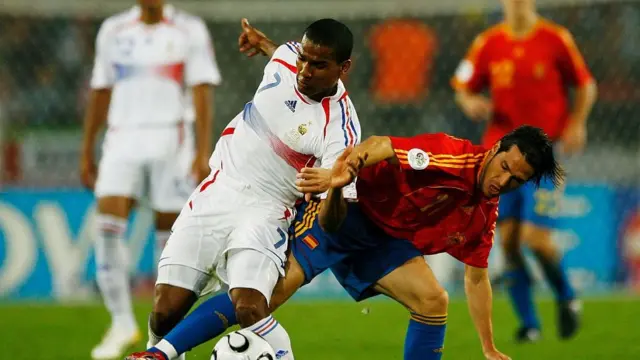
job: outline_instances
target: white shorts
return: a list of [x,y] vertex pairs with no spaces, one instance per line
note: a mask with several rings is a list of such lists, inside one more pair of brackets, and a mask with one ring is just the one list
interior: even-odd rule
[[[227,177],[223,172],[215,171],[200,184],[182,210],[172,229],[172,233],[161,255],[158,266],[158,283],[166,283],[192,290],[198,295],[217,290],[228,284],[229,288],[239,287],[249,287],[262,292],[268,300],[279,275],[284,275],[284,269],[288,244],[288,228],[294,216],[294,209],[285,207],[249,185]],[[168,279],[162,274],[175,271],[162,270],[165,267],[177,266],[192,268],[195,272],[182,279]],[[211,281],[203,285],[195,274],[207,274]],[[276,276],[272,276],[271,268],[275,271]],[[239,255],[243,253],[247,253],[255,255]]]
[[229,251],[225,270],[228,275],[227,284],[219,282],[215,274],[202,272],[187,266],[172,264],[166,264],[158,269],[156,284],[167,284],[191,290],[198,296],[203,296],[213,291],[217,291],[221,289],[231,290],[237,288],[249,288],[257,290],[262,293],[269,304],[273,290],[280,276],[279,270],[271,258],[258,251],[251,249],[238,249]]
[[102,156],[99,164],[98,177],[95,186],[95,197],[120,196],[138,199],[148,195],[152,209],[162,212],[179,212],[184,205],[195,185],[191,172],[191,166],[195,155],[194,142],[192,131],[187,129],[182,130],[177,126],[169,127],[108,130],[102,148]]

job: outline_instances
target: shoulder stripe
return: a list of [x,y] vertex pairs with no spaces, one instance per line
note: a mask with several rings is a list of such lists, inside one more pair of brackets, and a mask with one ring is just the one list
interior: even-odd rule
[[345,99],[338,101],[341,109],[342,122],[341,124],[345,140],[344,145],[346,147],[355,144],[355,139],[356,139],[355,135],[352,130],[350,113],[349,112],[347,100]]
[[350,127],[354,135],[354,145],[359,142],[358,141],[359,136],[353,120],[352,118],[350,109],[352,109],[352,104],[349,98],[347,97],[345,101],[346,103],[347,113],[349,120]]
[[283,65],[292,72],[295,73],[297,73],[297,69],[295,65],[290,64],[283,60],[278,58],[276,58],[271,61],[279,63]]
[[298,53],[294,47],[289,43],[287,43],[285,44],[288,49],[295,54],[298,55]]

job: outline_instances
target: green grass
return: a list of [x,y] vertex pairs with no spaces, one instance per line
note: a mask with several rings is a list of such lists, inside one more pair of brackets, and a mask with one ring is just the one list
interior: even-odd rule
[[[402,359],[402,348],[408,316],[405,310],[395,303],[384,301],[376,301],[360,304],[347,301],[339,302],[297,302],[286,304],[276,315],[291,336],[297,360],[343,359],[347,360],[372,359]],[[553,303],[545,301],[538,303],[544,325],[542,342],[534,345],[516,345],[511,341],[516,323],[508,303],[502,299],[496,300],[494,314],[494,331],[498,348],[518,360],[535,359],[551,360],[556,359],[640,359],[640,304],[637,299],[619,298],[586,300],[583,331],[570,342],[559,342],[556,335]],[[98,304],[84,305],[1,304],[0,309],[0,348],[5,359],[71,359],[89,359],[90,349],[100,338],[108,319],[106,311]],[[450,306],[444,359],[482,359],[479,344],[464,302],[457,300]],[[208,359],[214,343],[210,342],[189,353],[188,359]],[[135,307],[140,324],[145,324],[150,304],[141,302]],[[366,306],[372,311],[364,316],[362,309]],[[136,350],[145,348],[142,341]]]

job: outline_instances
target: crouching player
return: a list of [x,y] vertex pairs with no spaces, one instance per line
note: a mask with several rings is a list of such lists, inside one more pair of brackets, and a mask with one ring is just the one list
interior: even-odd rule
[[[304,168],[299,175],[298,188],[307,193],[329,192],[321,207],[315,200],[302,205],[292,228],[294,236],[286,270],[288,274],[276,285],[270,305],[275,309],[317,275],[330,268],[343,286],[358,301],[382,293],[404,305],[412,313],[405,340],[404,359],[440,359],[442,355],[447,316],[448,296],[425,261],[422,255],[446,252],[465,263],[465,287],[471,315],[479,335],[485,359],[510,359],[495,348],[491,318],[492,293],[487,270],[488,257],[493,241],[499,195],[531,181],[536,185],[545,177],[557,184],[562,180],[562,171],[554,157],[550,140],[540,129],[523,126],[506,135],[489,150],[444,134],[425,134],[410,138],[375,136],[343,154],[331,170]],[[172,355],[182,353],[223,332],[227,327],[237,323],[228,295],[221,294],[206,301],[162,340],[163,348],[170,347]],[[341,190],[357,176],[358,202],[346,202]],[[152,348],[136,359],[166,359],[166,353]],[[268,333],[270,326],[257,330],[258,334]]]

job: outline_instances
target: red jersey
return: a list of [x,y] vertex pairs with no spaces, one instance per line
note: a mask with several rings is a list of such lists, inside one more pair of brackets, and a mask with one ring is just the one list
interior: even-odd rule
[[492,246],[499,198],[489,199],[478,189],[477,180],[481,166],[487,154],[486,150],[469,142],[440,133],[419,135],[411,138],[390,137],[393,147],[400,164],[395,164],[385,161],[361,170],[356,183],[359,202],[363,212],[389,235],[410,240],[426,255],[446,252],[468,265],[476,267],[487,267],[489,253]]
[[472,92],[479,92],[489,87],[494,107],[494,112],[483,141],[486,146],[491,146],[505,134],[522,125],[531,125],[541,128],[554,140],[560,137],[568,120],[569,112],[568,86],[582,87],[592,81],[592,77],[569,31],[560,26],[545,20],[539,20],[530,34],[522,38],[515,38],[506,24],[496,25],[478,36],[475,40],[452,80],[452,85],[456,90],[467,89]]

